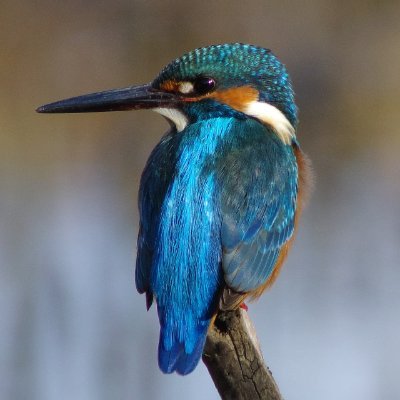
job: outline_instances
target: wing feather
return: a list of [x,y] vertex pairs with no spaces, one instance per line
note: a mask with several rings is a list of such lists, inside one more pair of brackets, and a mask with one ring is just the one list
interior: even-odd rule
[[284,144],[277,139],[272,132],[266,132],[264,127],[263,136],[256,136],[257,143],[243,141],[237,151],[233,151],[225,160],[226,164],[226,173],[222,182],[221,201],[222,218],[221,237],[223,249],[223,255],[222,266],[224,271],[226,284],[236,292],[245,293],[256,289],[267,281],[271,275],[278,258],[282,246],[289,240],[293,233],[297,192],[297,178],[298,174],[296,160],[292,147]]

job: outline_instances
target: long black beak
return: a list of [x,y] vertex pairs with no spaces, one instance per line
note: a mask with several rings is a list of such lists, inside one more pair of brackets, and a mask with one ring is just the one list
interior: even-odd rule
[[146,85],[117,89],[94,93],[71,98],[40,106],[36,111],[40,113],[78,113],[95,112],[118,111],[141,109],[147,109],[161,107],[175,107],[179,102],[179,97],[175,94],[162,91],[154,88],[149,84]]

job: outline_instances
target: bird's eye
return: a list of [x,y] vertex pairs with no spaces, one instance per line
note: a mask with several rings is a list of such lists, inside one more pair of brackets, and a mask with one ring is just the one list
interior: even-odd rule
[[214,79],[210,77],[206,77],[202,76],[202,77],[195,78],[197,79],[193,82],[193,87],[195,95],[203,95],[208,93],[214,90],[216,83]]

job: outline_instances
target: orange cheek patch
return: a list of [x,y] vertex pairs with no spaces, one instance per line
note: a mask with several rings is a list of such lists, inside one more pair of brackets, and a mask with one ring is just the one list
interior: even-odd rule
[[179,87],[179,83],[175,81],[171,80],[168,80],[161,83],[160,86],[161,89],[170,92],[178,92]]
[[206,97],[212,98],[220,102],[225,104],[238,111],[244,112],[249,103],[253,101],[257,101],[259,97],[259,92],[255,88],[248,86],[242,86],[240,87],[232,88],[225,90],[212,93]]

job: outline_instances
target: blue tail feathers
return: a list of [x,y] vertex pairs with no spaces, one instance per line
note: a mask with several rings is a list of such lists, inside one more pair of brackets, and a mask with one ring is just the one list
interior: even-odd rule
[[195,340],[194,348],[192,348],[189,354],[185,348],[185,344],[177,341],[174,342],[171,348],[167,349],[165,345],[163,331],[161,331],[158,352],[158,361],[160,369],[165,373],[171,373],[176,372],[181,375],[185,375],[191,373],[195,368],[201,358],[207,334],[208,325],[205,329],[201,329],[201,331],[197,333]]

